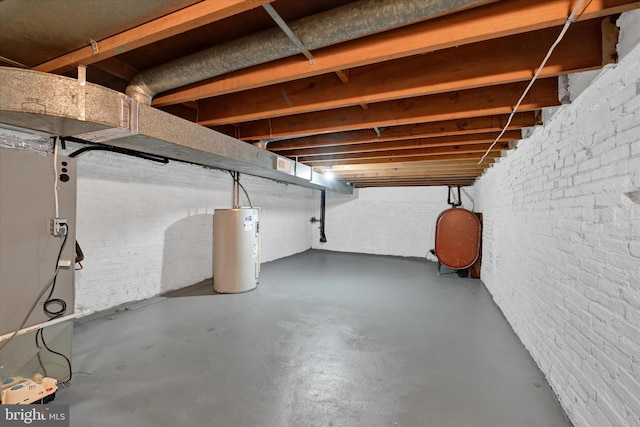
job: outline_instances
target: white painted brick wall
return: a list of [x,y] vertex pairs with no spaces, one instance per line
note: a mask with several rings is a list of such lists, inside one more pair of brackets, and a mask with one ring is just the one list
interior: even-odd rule
[[[447,187],[392,187],[388,188],[369,188],[357,189],[352,196],[327,192],[326,209],[326,243],[320,243],[318,225],[314,226],[313,248],[336,251],[401,256],[425,257],[430,249],[434,248],[435,228],[436,219],[441,212],[450,207],[447,203]],[[463,206],[472,210],[473,205],[469,197],[462,193]],[[315,216],[319,219],[319,192],[315,191]],[[429,253],[429,259],[436,260]]]
[[[176,162],[163,166],[139,159],[106,152],[91,152],[78,157],[78,213],[77,238],[85,254],[84,269],[76,275],[76,309],[98,311],[128,302],[145,299],[165,291],[187,286],[212,277],[213,215],[214,209],[232,207],[232,180],[228,173]],[[253,204],[262,208],[261,223],[262,260],[265,262],[307,250],[311,245],[311,227],[308,221],[312,211],[312,190],[254,177],[242,175],[241,181],[251,196]]]
[[575,427],[640,426],[640,193],[624,194],[640,191],[640,45],[628,51],[620,64],[601,73],[572,103],[561,108],[552,119],[483,176],[474,187],[477,210],[484,213],[483,257],[482,278],[497,303],[546,376]]

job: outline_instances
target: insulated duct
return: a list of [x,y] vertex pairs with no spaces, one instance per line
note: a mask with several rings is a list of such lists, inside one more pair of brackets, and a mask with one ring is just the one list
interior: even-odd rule
[[320,173],[315,173],[307,166],[291,161],[293,173],[287,173],[277,170],[275,166],[280,156],[215,131],[180,118],[147,105],[140,105],[123,94],[91,83],[52,74],[0,66],[0,127],[19,128],[65,137],[69,140],[77,139],[146,154],[152,158],[166,158],[270,179],[317,189],[324,189],[350,194],[353,188],[345,183],[337,180],[330,181]]
[[[470,8],[494,2],[494,0],[361,0],[356,2],[318,14],[303,18],[288,25],[292,31],[309,51],[328,46]],[[142,103],[150,104],[154,96],[159,93],[234,71],[301,53],[299,48],[279,27],[263,32],[225,43],[141,72],[130,83],[126,90],[127,95]]]

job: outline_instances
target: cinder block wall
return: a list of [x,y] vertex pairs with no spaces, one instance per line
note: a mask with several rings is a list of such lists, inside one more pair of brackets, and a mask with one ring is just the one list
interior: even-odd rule
[[640,46],[635,46],[616,67],[604,71],[572,103],[561,108],[552,119],[483,176],[474,187],[476,208],[484,214],[482,279],[508,320],[543,372],[575,427],[640,426]]
[[[166,291],[194,284],[212,276],[213,238],[213,209],[231,208],[232,202],[232,180],[229,173],[176,162],[163,166],[139,159],[106,152],[90,152],[78,157],[78,211],[77,238],[85,254],[84,269],[76,275],[76,305],[79,310],[99,311],[128,302],[145,299]],[[240,180],[249,193],[253,205],[262,207],[261,224],[262,261],[265,262],[307,250],[311,245],[311,232],[312,190],[296,186],[277,183],[269,180],[243,175]],[[243,193],[242,206],[248,205]]]
[[[314,227],[313,248],[336,251],[400,256],[425,257],[435,260],[428,252],[434,245],[436,219],[441,212],[450,207],[447,203],[448,187],[410,187],[398,188],[367,188],[357,189],[352,196],[327,192],[326,209],[326,243],[320,243],[318,226]],[[473,203],[463,191],[462,196],[463,207],[472,209]],[[319,193],[316,192],[314,204],[319,213]]]

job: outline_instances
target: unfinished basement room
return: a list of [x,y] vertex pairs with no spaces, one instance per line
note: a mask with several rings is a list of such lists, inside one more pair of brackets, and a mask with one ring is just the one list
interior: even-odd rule
[[0,0],[0,426],[117,427],[640,427],[640,0]]

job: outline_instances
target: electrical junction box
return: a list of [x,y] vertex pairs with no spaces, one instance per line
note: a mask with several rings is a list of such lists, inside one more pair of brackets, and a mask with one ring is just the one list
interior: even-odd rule
[[50,232],[52,236],[56,237],[65,236],[67,233],[68,224],[66,219],[60,218],[52,218],[50,222]]

